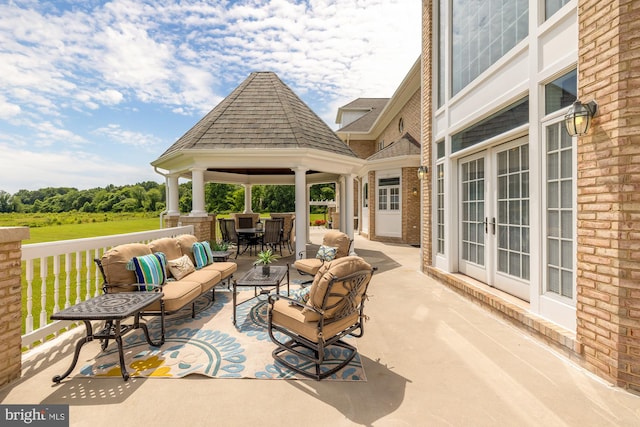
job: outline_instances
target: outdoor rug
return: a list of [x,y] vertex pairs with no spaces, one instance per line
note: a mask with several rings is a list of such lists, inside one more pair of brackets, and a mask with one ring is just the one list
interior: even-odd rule
[[[276,347],[272,342],[267,329],[267,306],[266,295],[237,306],[237,327],[232,324],[233,312],[231,292],[217,291],[215,301],[211,301],[211,292],[198,299],[196,317],[192,319],[190,307],[172,316],[167,317],[165,323],[165,343],[160,347],[151,346],[146,342],[142,330],[136,330],[123,337],[126,368],[131,377],[180,378],[192,374],[199,374],[214,378],[302,379],[309,379],[291,371],[273,360],[272,352]],[[80,370],[80,375],[94,377],[120,377],[121,373],[116,342],[111,341],[106,350],[98,354],[94,359],[86,361]],[[357,354],[349,365],[327,379],[346,381],[367,381],[360,358]],[[344,359],[346,351],[338,347],[329,347],[326,366],[330,367]],[[150,317],[147,322],[153,341],[159,340],[160,332],[159,319]],[[287,360],[304,369],[314,370],[314,366],[290,353]],[[253,296],[253,290],[238,293],[238,301],[243,301]]]

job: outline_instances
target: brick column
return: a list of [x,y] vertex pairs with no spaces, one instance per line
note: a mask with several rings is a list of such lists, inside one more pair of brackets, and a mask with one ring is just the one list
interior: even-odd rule
[[208,216],[180,216],[180,222],[182,226],[193,225],[194,227],[194,236],[200,241],[210,240],[212,233],[211,229],[212,225],[212,217]]
[[22,240],[28,239],[30,235],[28,227],[0,227],[0,387],[16,379],[20,378],[21,374],[21,265],[21,250]]
[[432,74],[433,60],[433,1],[423,0],[422,5],[422,77],[421,92],[422,128],[421,132],[422,164],[428,167],[428,171],[421,183],[422,187],[422,211],[421,215],[422,239],[422,257],[421,264],[423,268],[432,265],[432,223],[431,219],[432,199],[432,161],[432,128],[433,78]]
[[640,81],[639,67],[640,61],[640,2],[629,0],[580,0],[578,8],[579,30],[578,95],[582,103],[595,99],[600,106],[587,135],[578,138],[578,182],[577,327],[577,339],[581,343],[587,367],[598,375],[623,388],[640,392],[640,111],[638,104]]

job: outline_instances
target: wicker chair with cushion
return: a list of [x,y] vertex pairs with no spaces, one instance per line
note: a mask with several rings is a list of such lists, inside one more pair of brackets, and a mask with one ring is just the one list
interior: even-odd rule
[[[305,275],[315,276],[322,265],[326,262],[348,256],[352,242],[346,234],[337,230],[330,230],[324,235],[322,244],[314,258],[299,259],[294,262],[294,266],[300,274]],[[305,283],[309,283],[313,280],[311,280]]]
[[[375,269],[360,257],[348,256],[324,264],[316,275],[307,297],[300,300],[274,294],[269,296],[268,321],[268,328],[271,339],[278,346],[273,352],[273,358],[295,372],[314,379],[320,380],[334,374],[349,364],[357,352],[356,348],[341,339],[348,335],[359,337],[363,336],[364,305],[368,285]],[[326,351],[329,346],[336,346],[346,350],[347,356],[344,360],[331,360],[331,352]],[[289,354],[293,354],[312,364],[313,371],[305,370],[306,362],[296,366],[290,362]]]

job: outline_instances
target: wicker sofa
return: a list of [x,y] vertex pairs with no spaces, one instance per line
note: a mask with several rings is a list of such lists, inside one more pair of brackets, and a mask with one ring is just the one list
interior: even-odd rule
[[[180,259],[183,255],[187,255],[194,266],[196,265],[192,248],[197,239],[192,235],[186,234],[171,238],[162,238],[152,241],[147,244],[135,243],[119,245],[105,252],[101,258],[96,261],[102,273],[104,281],[103,289],[105,293],[114,292],[128,292],[140,290],[140,286],[135,272],[130,269],[130,263],[134,257],[141,257],[155,253],[162,252],[168,261]],[[145,314],[172,314],[191,303],[194,316],[195,314],[195,299],[212,289],[219,283],[225,281],[229,282],[237,268],[237,264],[233,262],[213,262],[176,280],[168,268],[167,275],[168,279],[161,288],[164,295],[161,301],[150,306],[145,310]],[[216,294],[212,291],[214,299]]]

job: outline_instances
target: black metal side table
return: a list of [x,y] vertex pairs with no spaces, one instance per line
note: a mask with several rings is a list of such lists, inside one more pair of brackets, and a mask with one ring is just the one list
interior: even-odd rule
[[[239,279],[233,281],[233,324],[236,325],[236,310],[238,305],[243,304],[260,295],[268,294],[274,286],[279,294],[280,284],[286,276],[287,294],[290,292],[289,271],[289,265],[285,266],[270,266],[270,271],[269,275],[263,275],[261,267],[251,269]],[[254,287],[254,297],[239,303],[237,301],[237,286]],[[265,288],[272,288],[270,289],[263,289]]]
[[[83,321],[86,328],[86,336],[77,342],[72,363],[68,370],[64,373],[53,377],[53,382],[59,383],[71,373],[76,366],[81,348],[86,343],[98,339],[102,340],[102,350],[106,349],[109,339],[114,339],[118,346],[119,356],[122,375],[125,381],[129,380],[129,375],[125,368],[122,336],[131,331],[139,328],[143,329],[146,340],[152,346],[161,346],[164,342],[164,333],[159,343],[152,343],[146,323],[140,321],[141,312],[150,305],[159,300],[162,302],[163,292],[122,292],[104,294],[94,298],[87,300],[51,315],[51,320]],[[104,328],[94,333],[91,322],[99,320],[106,320]],[[133,324],[121,324],[122,320],[134,316]],[[161,315],[162,329],[164,332],[164,314]],[[164,313],[163,306],[160,313]]]

